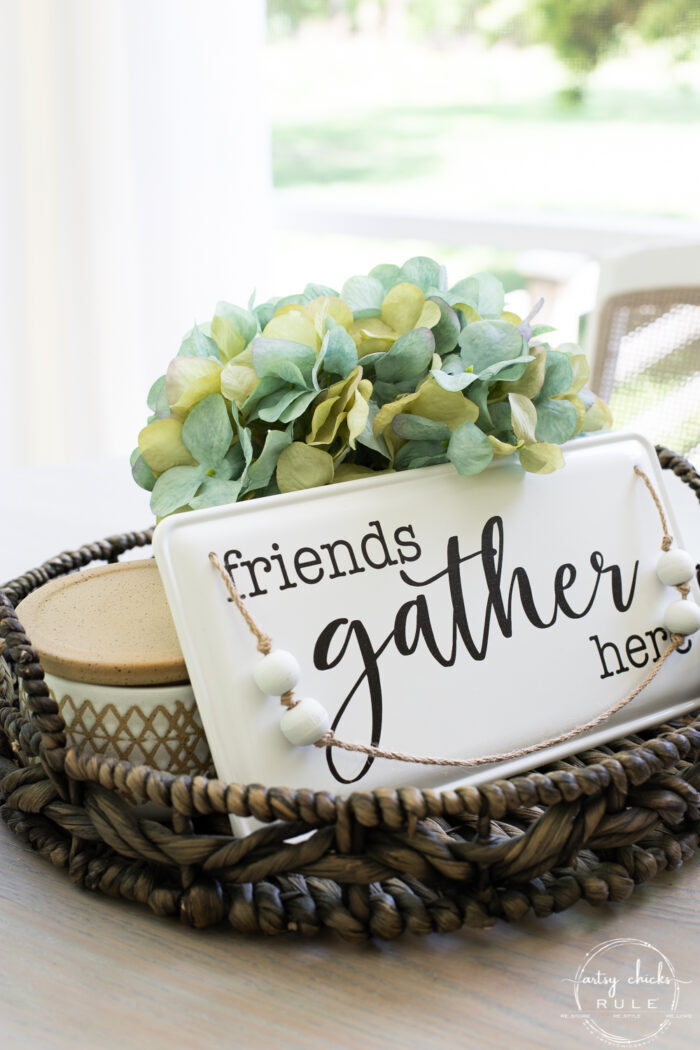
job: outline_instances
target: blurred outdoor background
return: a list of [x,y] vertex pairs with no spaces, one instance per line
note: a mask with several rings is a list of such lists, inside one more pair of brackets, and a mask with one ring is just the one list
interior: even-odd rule
[[482,268],[494,271],[507,285],[510,307],[523,315],[542,294],[547,300],[540,319],[558,325],[562,339],[585,338],[584,320],[595,298],[597,260],[611,252],[645,245],[700,241],[700,6],[696,0],[267,0],[0,0],[0,111],[5,162],[0,170],[0,336],[0,404],[5,461],[18,465],[59,462],[96,455],[128,456],[146,416],[145,395],[194,321],[208,320],[218,298],[238,303],[298,291],[310,280],[339,287],[347,276],[425,253],[446,264],[451,282]]
[[[384,257],[399,258],[420,251],[441,259],[455,276],[480,267],[499,271],[509,286],[561,284],[574,274],[585,258],[632,241],[683,234],[682,220],[700,220],[700,64],[697,50],[700,7],[691,0],[287,0],[268,0],[266,70],[272,138],[273,175],[280,224],[294,225],[294,233],[276,232],[271,274],[282,289],[314,272],[320,259],[329,282]],[[405,238],[384,237],[397,213],[404,219]],[[449,241],[445,241],[445,222],[454,224]],[[315,229],[303,234],[304,220]]]

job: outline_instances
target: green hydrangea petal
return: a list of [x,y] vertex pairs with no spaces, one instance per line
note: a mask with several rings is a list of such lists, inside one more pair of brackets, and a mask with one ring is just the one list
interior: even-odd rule
[[187,466],[183,465],[173,467],[161,474],[156,481],[151,495],[150,506],[156,517],[161,518],[170,514],[182,507],[188,506],[198,490],[205,476],[205,469],[200,466]]
[[376,279],[382,284],[385,294],[395,285],[408,278],[402,277],[402,272],[401,268],[393,264],[379,264],[371,270],[369,276]]
[[348,279],[343,285],[340,296],[347,304],[356,317],[360,316],[365,317],[380,313],[381,305],[385,295],[383,284],[375,277],[371,276],[366,277],[356,276]]
[[291,444],[291,435],[288,430],[281,431],[276,430],[267,432],[264,447],[258,458],[251,464],[247,474],[244,491],[248,492],[265,488],[269,483],[275,471],[279,457],[282,451]]
[[450,428],[444,423],[420,416],[407,413],[399,413],[393,419],[391,425],[394,431],[402,438],[409,441],[420,441],[424,440],[437,441],[449,441],[451,434]]
[[149,391],[147,398],[147,405],[152,411],[155,418],[168,418],[171,414],[171,410],[167,399],[166,380],[166,376],[162,376],[154,382]]
[[472,308],[481,318],[499,318],[503,312],[504,300],[504,291],[502,283],[493,275],[484,272],[480,272],[455,284],[445,296],[450,305],[463,304]]
[[292,341],[262,336],[255,339],[251,345],[252,363],[256,374],[262,378],[273,375],[292,383],[302,383],[306,380],[310,381],[313,368],[316,361],[316,351],[308,345]]
[[148,491],[152,491],[156,481],[156,477],[137,448],[132,454],[131,461],[131,468],[132,476],[138,485],[142,488]]
[[561,444],[571,439],[576,432],[578,424],[578,415],[575,406],[565,399],[549,399],[539,400],[536,407],[537,417],[536,438],[540,442]]
[[546,368],[544,380],[539,396],[543,399],[568,392],[573,385],[573,370],[570,358],[567,354],[559,351],[548,349],[546,359]]
[[447,461],[447,451],[443,442],[432,440],[413,440],[406,443],[397,451],[394,461],[395,470],[417,469],[421,467],[436,465]]
[[207,468],[214,468],[220,465],[229,449],[233,438],[233,431],[224,399],[220,394],[215,393],[209,395],[197,404],[189,414],[182,428],[182,441],[197,461]]
[[206,476],[197,495],[191,498],[190,505],[194,510],[235,503],[238,499],[241,489],[241,480],[225,480]]
[[447,456],[461,475],[469,476],[479,473],[486,468],[493,458],[494,454],[493,446],[486,435],[472,422],[467,421],[452,433],[447,450]]
[[446,290],[446,272],[445,267],[440,265],[429,257],[417,256],[406,261],[400,269],[400,279],[418,286],[426,296],[432,293]]
[[376,362],[375,369],[378,379],[384,382],[394,383],[404,381],[423,375],[431,365],[435,347],[435,342],[431,330],[423,327],[408,331],[397,340],[383,358]]
[[510,362],[522,355],[524,344],[523,335],[511,323],[500,320],[485,320],[471,323],[461,333],[459,339],[462,361],[465,368],[472,368],[475,373],[481,373],[500,362]]
[[443,299],[439,297],[434,297],[430,300],[435,303],[440,310],[440,319],[436,325],[431,328],[435,342],[435,349],[438,354],[443,356],[457,349],[460,332],[460,324],[456,311]]
[[204,334],[201,328],[195,324],[193,328],[185,337],[182,342],[177,356],[186,356],[208,358],[219,361],[219,347],[214,339]]

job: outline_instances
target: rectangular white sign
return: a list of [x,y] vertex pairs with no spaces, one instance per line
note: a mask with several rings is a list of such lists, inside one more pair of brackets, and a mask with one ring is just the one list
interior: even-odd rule
[[[415,754],[464,759],[534,744],[591,719],[629,693],[653,668],[669,639],[661,624],[664,607],[679,594],[660,583],[655,572],[662,536],[658,513],[634,465],[647,472],[662,500],[677,544],[682,545],[654,451],[643,438],[625,434],[575,440],[565,448],[566,469],[546,477],[527,474],[505,459],[475,477],[460,477],[450,464],[173,516],[158,525],[153,544],[217,770],[221,779],[346,792],[386,785],[437,786],[515,772],[584,747],[584,737],[515,762],[475,772],[411,765],[346,752],[290,745],[280,732],[281,704],[257,690],[251,674],[259,658],[255,642],[207,555],[213,550],[227,568],[253,617],[279,648],[294,652],[303,670],[296,696],[312,696],[324,704],[340,739]],[[587,740],[597,742],[693,707],[700,679],[700,645],[689,638],[653,681],[627,708]]]

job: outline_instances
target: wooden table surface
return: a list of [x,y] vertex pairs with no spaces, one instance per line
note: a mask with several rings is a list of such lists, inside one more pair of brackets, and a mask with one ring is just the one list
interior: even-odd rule
[[590,1048],[600,1045],[577,1018],[561,1017],[574,1011],[572,985],[561,978],[573,977],[588,951],[600,942],[620,936],[647,940],[668,957],[679,977],[694,982],[681,988],[681,1014],[653,1045],[674,1050],[696,1047],[700,1004],[700,867],[695,861],[642,887],[626,903],[593,908],[584,904],[547,919],[528,918],[515,926],[499,924],[492,929],[350,946],[329,934],[307,942],[292,937],[243,939],[225,928],[196,931],[154,916],[146,909],[75,888],[60,871],[26,849],[4,826],[0,830],[0,1045],[5,1050],[185,1050],[276,1048],[312,1050],[333,1046],[341,1050],[406,1050]]
[[[652,1045],[673,1050],[696,1047],[700,1004],[700,869],[696,860],[639,888],[628,902],[595,908],[582,903],[562,914],[541,920],[531,917],[512,927],[500,922],[491,930],[350,946],[330,934],[306,942],[294,937],[245,939],[224,928],[197,932],[150,914],[146,909],[79,889],[0,825],[0,1049],[5,1050],[127,1050],[249,1048],[394,1048],[398,1050],[441,1048],[594,1048],[601,1045],[576,1016],[571,979],[589,951],[602,941],[621,937],[645,939],[665,954],[683,981],[678,1017]],[[85,468],[3,474],[4,489],[0,504],[0,578],[5,578],[68,546],[149,521],[146,502],[118,464],[104,464],[96,474],[91,503],[80,508],[70,498],[84,488]],[[40,518],[29,509],[17,514],[17,487],[35,494],[37,509],[54,501],[55,514]],[[681,514],[694,524],[692,500],[674,493]]]

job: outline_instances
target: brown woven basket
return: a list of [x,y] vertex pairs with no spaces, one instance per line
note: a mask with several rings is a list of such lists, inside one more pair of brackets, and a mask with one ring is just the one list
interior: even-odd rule
[[[81,886],[148,905],[158,915],[177,915],[190,926],[204,927],[227,919],[236,932],[276,934],[294,930],[307,936],[329,926],[346,939],[395,938],[405,931],[421,934],[493,925],[498,918],[514,922],[532,909],[538,917],[566,909],[582,898],[592,904],[626,899],[638,885],[667,867],[678,867],[694,853],[700,833],[700,712],[520,776],[446,791],[384,788],[337,797],[327,792],[235,784],[200,777],[176,776],[66,746],[65,725],[47,689],[38,657],[15,615],[14,605],[47,580],[77,570],[95,560],[114,561],[127,549],[148,545],[150,530],[111,538],[56,557],[6,585],[0,596],[0,798],[4,819],[13,830]],[[659,448],[660,463],[689,485],[700,501],[700,478],[688,461]],[[226,814],[255,817],[267,825],[239,840],[232,836]],[[29,718],[20,713],[17,700],[19,678],[28,698]]]

